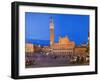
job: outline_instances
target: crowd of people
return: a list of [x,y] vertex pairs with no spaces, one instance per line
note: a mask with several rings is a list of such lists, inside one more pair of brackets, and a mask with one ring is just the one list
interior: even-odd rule
[[66,60],[67,62],[65,63],[74,64],[72,65],[76,64],[80,64],[89,63],[89,56],[84,56],[74,55],[66,54],[68,55],[64,54],[59,54],[61,55],[46,53],[48,54],[45,54],[41,52],[41,53],[27,54],[26,54],[25,58],[25,62],[26,66],[35,65],[36,63],[37,58],[45,58],[53,60],[66,59],[68,60]]

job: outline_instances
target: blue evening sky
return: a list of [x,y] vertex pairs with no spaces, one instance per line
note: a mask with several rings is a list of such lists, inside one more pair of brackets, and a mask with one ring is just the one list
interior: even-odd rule
[[54,37],[55,42],[57,42],[59,38],[59,36],[63,37],[67,36],[70,40],[75,42],[78,46],[79,45],[83,43],[86,43],[88,40],[89,24],[89,15],[81,15],[65,14],[56,14],[40,13],[26,12],[25,15],[25,39],[28,40],[50,40],[50,28],[49,30],[50,26],[49,28],[50,21],[50,17],[54,18],[53,19],[54,25],[54,35],[55,39]]

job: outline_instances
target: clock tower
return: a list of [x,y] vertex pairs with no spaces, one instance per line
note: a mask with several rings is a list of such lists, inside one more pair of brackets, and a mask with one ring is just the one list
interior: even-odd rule
[[50,17],[50,47],[52,47],[54,43],[54,26],[53,19],[54,18]]

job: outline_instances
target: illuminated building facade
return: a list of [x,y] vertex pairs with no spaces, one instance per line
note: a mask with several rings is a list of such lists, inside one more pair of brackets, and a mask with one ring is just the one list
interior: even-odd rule
[[74,52],[75,43],[70,41],[68,38],[69,37],[63,37],[61,38],[60,36],[58,43],[55,43],[53,47],[53,52],[59,54],[73,54]]
[[25,52],[28,53],[33,53],[35,51],[34,46],[34,45],[30,43],[26,43],[25,46]]
[[74,49],[75,55],[83,56],[86,56],[87,54],[87,46],[79,46],[75,47],[75,51]]

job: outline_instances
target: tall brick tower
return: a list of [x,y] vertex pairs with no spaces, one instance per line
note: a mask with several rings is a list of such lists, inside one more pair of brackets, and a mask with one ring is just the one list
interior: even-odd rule
[[50,47],[52,47],[54,43],[54,26],[53,19],[54,18],[50,17]]

